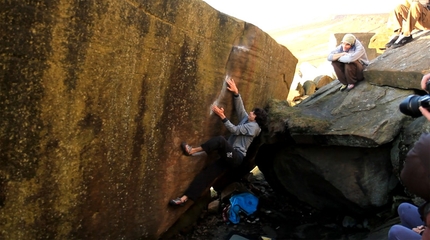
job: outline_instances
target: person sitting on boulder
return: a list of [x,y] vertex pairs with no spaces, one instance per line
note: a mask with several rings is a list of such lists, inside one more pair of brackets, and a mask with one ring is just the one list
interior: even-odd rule
[[267,114],[265,110],[260,108],[256,108],[248,114],[245,110],[242,100],[237,87],[233,79],[227,81],[229,91],[233,93],[234,105],[238,118],[240,121],[238,125],[232,124],[226,117],[224,113],[224,109],[214,105],[212,107],[213,112],[220,117],[225,126],[231,134],[228,140],[221,136],[213,137],[198,147],[192,147],[185,142],[181,144],[181,148],[186,156],[190,156],[195,153],[204,151],[208,154],[216,151],[220,157],[215,161],[198,174],[188,187],[183,196],[169,201],[169,204],[175,206],[182,206],[189,199],[195,201],[201,194],[224,170],[237,168],[242,162],[244,157],[246,156],[247,150],[254,138],[260,134],[261,130],[267,119]]
[[390,38],[388,42],[385,46],[387,48],[397,48],[402,46],[412,41],[413,39],[411,33],[414,29],[426,30],[430,30],[430,0],[406,0],[404,4],[399,4],[390,14],[388,24],[388,28],[393,29],[394,33]]
[[340,45],[330,52],[327,59],[332,62],[332,65],[338,79],[342,84],[339,91],[344,91],[345,89],[348,91],[352,90],[358,82],[364,80],[363,72],[364,68],[369,64],[369,61],[364,47],[358,39],[352,34],[349,33],[344,35]]

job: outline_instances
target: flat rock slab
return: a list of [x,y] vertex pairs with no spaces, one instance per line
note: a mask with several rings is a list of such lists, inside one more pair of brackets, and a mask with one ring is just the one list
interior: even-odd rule
[[[413,91],[372,85],[366,81],[362,82],[349,92],[339,92],[340,82],[336,80],[331,83],[318,90],[316,93],[299,104],[295,107],[279,107],[281,103],[277,103],[270,109],[272,119],[276,121],[275,118],[283,119],[295,141],[304,144],[315,144],[340,146],[373,147],[388,143],[394,139],[399,132],[405,117],[398,109],[399,103],[405,98],[414,92]],[[271,129],[278,129],[273,124]]]
[[398,48],[386,50],[382,55],[373,60],[365,70],[364,73],[365,78],[369,83],[381,86],[388,86],[405,89],[421,89],[420,82],[422,76],[430,72],[429,61],[430,63],[430,56],[429,52],[430,46],[430,32],[426,31],[423,31],[413,34],[414,41]]

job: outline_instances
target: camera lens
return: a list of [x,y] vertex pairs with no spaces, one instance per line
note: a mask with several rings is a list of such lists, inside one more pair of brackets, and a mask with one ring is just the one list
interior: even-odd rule
[[420,96],[412,95],[410,95],[401,102],[399,106],[399,109],[403,114],[408,115],[415,118],[418,117],[422,116],[422,114],[419,109],[420,105]]

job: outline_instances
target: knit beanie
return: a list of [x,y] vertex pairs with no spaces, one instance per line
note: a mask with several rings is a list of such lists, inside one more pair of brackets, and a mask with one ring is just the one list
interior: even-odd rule
[[349,34],[345,34],[342,40],[342,43],[349,43],[351,46],[355,44],[355,41],[356,39],[354,35],[347,33]]

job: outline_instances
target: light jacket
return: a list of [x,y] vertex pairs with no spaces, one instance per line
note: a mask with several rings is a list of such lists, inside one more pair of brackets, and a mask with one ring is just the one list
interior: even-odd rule
[[[350,63],[359,60],[361,64],[366,65],[370,64],[364,47],[358,39],[357,38],[354,44],[347,52],[348,54],[345,55],[336,60],[344,63]],[[327,60],[332,61],[333,61],[333,55],[338,53],[342,53],[343,49],[342,44],[340,44],[332,51],[330,53],[327,58]]]
[[241,119],[238,125],[232,124],[227,118],[223,121],[225,126],[231,134],[228,141],[233,147],[235,149],[241,153],[245,157],[248,148],[253,141],[254,137],[258,136],[261,131],[260,127],[256,121],[250,122],[248,120],[248,115],[244,107],[242,99],[240,95],[234,97],[234,106],[237,113],[238,119]]

